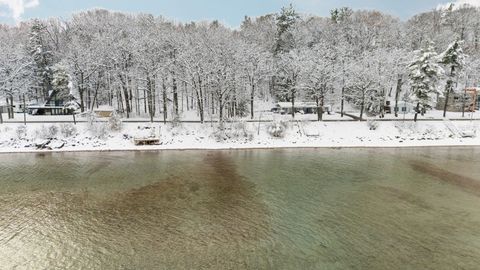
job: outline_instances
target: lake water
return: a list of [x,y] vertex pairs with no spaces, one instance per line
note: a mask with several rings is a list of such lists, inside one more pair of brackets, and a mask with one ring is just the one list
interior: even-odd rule
[[421,149],[307,149],[224,151],[199,151],[21,154],[0,155],[0,269],[436,269],[480,269],[480,148],[425,148]]

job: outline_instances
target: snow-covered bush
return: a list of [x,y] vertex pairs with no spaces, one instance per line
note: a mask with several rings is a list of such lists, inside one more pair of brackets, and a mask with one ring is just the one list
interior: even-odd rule
[[66,138],[74,136],[77,134],[77,130],[76,126],[70,123],[65,123],[67,124],[61,124],[60,127],[60,131],[63,136],[64,137]]
[[224,141],[228,140],[229,136],[228,138],[224,125],[218,125],[214,130],[211,136],[218,142]]
[[96,115],[92,112],[88,112],[86,115],[87,119],[87,128],[91,135],[97,138],[103,139],[107,137],[108,135],[109,127],[109,123],[107,122],[100,121],[98,120]]
[[253,138],[253,132],[248,129],[248,126],[246,122],[244,121],[234,122],[232,129],[232,136],[236,138],[245,138],[249,140],[252,140]]
[[367,127],[368,125],[369,130],[377,130],[379,126],[379,122],[374,120],[368,120],[367,123]]
[[112,131],[121,131],[123,124],[121,117],[118,113],[114,111],[108,121],[108,128]]
[[173,118],[171,122],[172,126],[172,127],[176,128],[181,126],[182,124],[180,115],[176,114]]
[[216,141],[224,141],[230,139],[245,139],[252,140],[253,138],[253,132],[251,132],[248,128],[247,123],[243,121],[239,121],[241,122],[233,122],[231,125],[227,124],[221,124],[217,126],[212,135],[212,137],[214,137]]
[[27,134],[27,126],[23,125],[21,125],[17,127],[15,131],[17,139],[22,139],[26,138]]
[[107,137],[109,133],[108,123],[104,122],[96,122],[89,126],[89,129],[88,129],[91,134],[92,135],[97,138],[103,139]]
[[39,129],[35,130],[35,135],[37,138],[46,139],[52,139],[56,137],[58,133],[59,129],[56,125],[50,125],[48,126],[42,125]]
[[397,129],[401,135],[411,135],[419,132],[417,123],[413,122],[396,122],[394,125]]
[[97,117],[95,113],[91,111],[87,112],[86,111],[85,116],[87,121],[87,125],[88,127],[93,126],[97,121],[98,123],[98,121]]
[[284,121],[275,121],[267,125],[267,131],[269,135],[275,138],[283,138],[285,135],[287,130],[288,124],[288,122]]

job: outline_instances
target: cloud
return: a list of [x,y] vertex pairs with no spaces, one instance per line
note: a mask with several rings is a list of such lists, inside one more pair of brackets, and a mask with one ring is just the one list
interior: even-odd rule
[[456,0],[456,1],[443,4],[441,4],[437,7],[440,9],[444,9],[450,7],[451,4],[454,4],[454,7],[458,7],[462,6],[466,4],[477,7],[480,7],[480,0]]
[[21,20],[21,17],[25,11],[25,9],[31,8],[35,7],[39,5],[39,0],[0,0],[0,7],[7,7],[5,8],[9,11],[8,13],[2,12],[0,15],[2,16],[7,15],[7,17],[9,17],[13,18],[17,22]]

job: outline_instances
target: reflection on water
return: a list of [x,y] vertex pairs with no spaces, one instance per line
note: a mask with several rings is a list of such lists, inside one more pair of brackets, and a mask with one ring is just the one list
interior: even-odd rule
[[353,150],[275,150],[137,153],[82,153],[31,155],[25,154],[0,156],[0,255],[0,269],[301,269],[477,269],[480,264],[480,169],[480,149],[441,149]]

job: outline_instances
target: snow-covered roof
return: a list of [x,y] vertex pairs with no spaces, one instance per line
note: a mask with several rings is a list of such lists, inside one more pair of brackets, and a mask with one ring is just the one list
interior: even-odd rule
[[[295,106],[296,108],[303,107],[317,107],[316,103],[314,102],[295,102]],[[292,103],[290,102],[278,102],[277,104],[276,102],[276,107],[285,108],[290,108],[292,107]]]
[[93,111],[114,111],[114,108],[110,106],[104,105],[100,106],[99,107],[94,109]]

